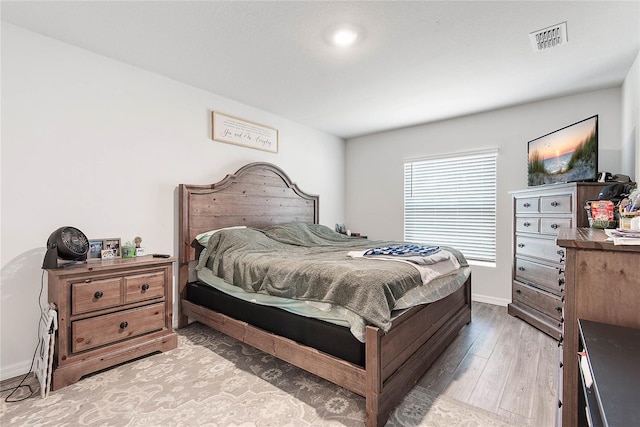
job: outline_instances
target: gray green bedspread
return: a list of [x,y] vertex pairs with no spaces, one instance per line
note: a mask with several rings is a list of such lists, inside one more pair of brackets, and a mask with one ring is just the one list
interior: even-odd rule
[[[402,242],[380,241],[346,237],[325,226],[314,224],[293,223],[258,229],[248,228],[219,231],[210,238],[203,257],[195,269],[207,267],[228,283],[238,286],[248,292],[257,292],[287,298],[330,303],[342,306],[356,313],[370,323],[388,332],[391,325],[391,312],[397,300],[410,290],[423,285],[418,271],[409,264],[361,258],[353,259],[347,256],[347,252],[397,244]],[[449,247],[442,247],[455,255],[462,267],[468,266],[464,256],[458,251]]]

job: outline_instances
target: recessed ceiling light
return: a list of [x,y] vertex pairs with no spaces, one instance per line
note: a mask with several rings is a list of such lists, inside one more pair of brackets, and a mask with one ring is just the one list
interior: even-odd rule
[[341,47],[345,47],[352,46],[357,41],[358,37],[358,33],[356,30],[349,28],[340,28],[333,32],[332,40],[335,45]]

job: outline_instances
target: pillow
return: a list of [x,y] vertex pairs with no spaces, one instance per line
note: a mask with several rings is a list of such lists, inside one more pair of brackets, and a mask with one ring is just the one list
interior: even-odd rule
[[203,246],[206,247],[211,236],[220,231],[225,230],[235,229],[239,229],[248,228],[245,226],[235,226],[231,227],[227,227],[208,231],[204,233],[199,234],[196,236],[196,240]]

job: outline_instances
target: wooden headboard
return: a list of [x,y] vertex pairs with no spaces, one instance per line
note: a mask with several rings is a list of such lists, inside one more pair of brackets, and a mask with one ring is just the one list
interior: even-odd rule
[[305,193],[298,188],[281,169],[271,163],[251,163],[228,175],[219,182],[208,185],[197,185],[179,184],[179,219],[180,223],[179,234],[180,243],[179,254],[179,263],[184,264],[197,259],[195,236],[206,231],[225,227],[241,225],[260,228],[270,225],[291,222],[318,223],[318,209],[319,197]]
[[178,312],[178,327],[187,326],[188,319],[182,313],[181,300],[185,297],[186,287],[190,277],[189,263],[197,259],[201,247],[195,238],[198,234],[211,230],[238,225],[260,228],[270,225],[292,222],[318,223],[319,197],[305,193],[298,188],[280,168],[270,163],[250,163],[216,183],[207,185],[199,185],[179,184],[179,229]]

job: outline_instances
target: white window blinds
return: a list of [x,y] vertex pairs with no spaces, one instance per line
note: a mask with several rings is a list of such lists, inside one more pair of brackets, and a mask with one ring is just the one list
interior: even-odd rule
[[496,222],[496,184],[497,150],[479,152],[408,161],[404,163],[404,236],[406,241],[452,246],[461,251],[468,260],[495,262]]

